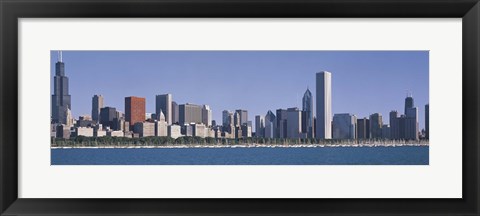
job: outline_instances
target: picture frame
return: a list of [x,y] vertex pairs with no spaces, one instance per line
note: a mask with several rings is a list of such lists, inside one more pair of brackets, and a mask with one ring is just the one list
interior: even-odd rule
[[[196,1],[184,0],[150,0],[137,2],[133,0],[114,1],[68,0],[59,1],[55,0],[0,0],[1,27],[2,31],[0,47],[1,53],[0,63],[1,67],[0,128],[0,159],[1,163],[0,176],[0,205],[1,215],[194,215],[303,215],[476,215],[480,214],[479,201],[479,163],[478,116],[480,35],[480,5],[477,0],[452,1],[448,0],[415,0],[409,1],[387,0],[372,1],[326,0],[298,1],[287,0],[259,1],[242,1],[228,0],[222,1],[200,0]],[[463,199],[28,199],[18,198],[18,126],[18,86],[18,55],[18,18],[34,18],[151,18],[155,17],[196,18],[204,17],[213,18],[297,18],[432,18],[453,17],[462,18],[463,51],[462,91],[463,107],[462,180]]]

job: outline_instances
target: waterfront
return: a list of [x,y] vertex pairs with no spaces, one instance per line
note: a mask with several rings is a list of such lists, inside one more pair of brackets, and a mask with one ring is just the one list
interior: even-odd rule
[[206,147],[188,148],[68,148],[51,148],[51,164],[54,165],[429,165],[429,146],[423,146],[357,147],[309,147],[301,146],[285,148],[260,147],[250,148],[210,148]]

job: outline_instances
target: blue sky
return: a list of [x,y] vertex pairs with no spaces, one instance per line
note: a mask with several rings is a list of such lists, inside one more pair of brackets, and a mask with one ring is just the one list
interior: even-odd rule
[[[155,112],[155,94],[171,93],[175,102],[180,103],[209,104],[213,111],[213,119],[220,123],[222,110],[246,109],[249,113],[249,118],[253,123],[255,115],[265,115],[268,110],[274,111],[279,108],[301,107],[301,103],[304,92],[309,87],[315,99],[315,73],[325,70],[332,72],[332,105],[333,113],[351,113],[359,117],[364,117],[377,112],[383,114],[384,122],[388,124],[388,114],[392,109],[403,113],[405,96],[407,90],[413,93],[415,104],[419,109],[419,118],[420,128],[424,128],[424,105],[428,103],[429,95],[429,51],[62,51],[66,74],[69,78],[72,101],[72,112],[75,117],[91,113],[91,99],[94,94],[103,94],[106,106],[112,106],[124,112],[124,97],[129,96],[145,97],[147,101],[147,112]],[[51,88],[53,93],[54,66],[57,59],[57,51],[51,51]]]

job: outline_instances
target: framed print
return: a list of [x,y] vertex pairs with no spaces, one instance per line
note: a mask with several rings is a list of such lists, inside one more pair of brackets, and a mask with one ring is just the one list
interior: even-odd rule
[[8,215],[123,215],[239,214],[252,215],[310,214],[315,215],[478,215],[478,98],[479,6],[477,1],[312,1],[299,2],[287,1],[142,1],[13,1],[3,0],[0,9],[2,14],[0,131],[1,143],[1,215]]

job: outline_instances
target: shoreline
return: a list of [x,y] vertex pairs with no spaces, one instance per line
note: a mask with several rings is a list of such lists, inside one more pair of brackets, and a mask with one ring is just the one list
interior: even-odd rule
[[357,148],[366,147],[422,147],[427,147],[430,145],[427,143],[410,143],[408,144],[296,144],[292,145],[270,144],[248,144],[226,145],[187,145],[172,145],[156,146],[152,145],[140,146],[61,146],[49,147],[52,149],[157,149],[174,149],[197,148],[332,148],[353,147]]

